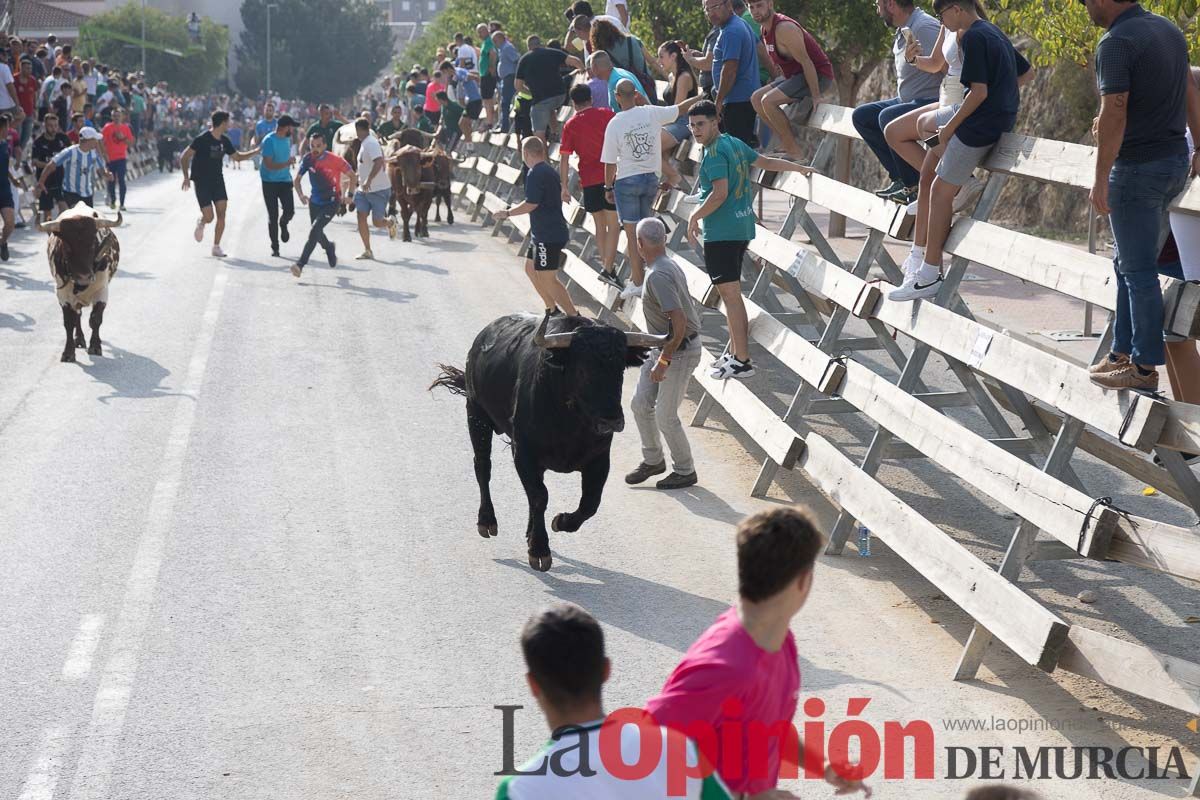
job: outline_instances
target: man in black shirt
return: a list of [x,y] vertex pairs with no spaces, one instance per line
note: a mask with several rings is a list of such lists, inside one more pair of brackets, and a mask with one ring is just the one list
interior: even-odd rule
[[223,160],[226,155],[237,161],[253,158],[260,150],[237,151],[226,133],[229,126],[230,116],[226,111],[215,111],[211,117],[211,129],[195,138],[181,156],[181,169],[184,175],[182,189],[188,191],[191,184],[195,183],[195,194],[202,213],[195,228],[194,237],[197,242],[203,241],[205,226],[216,218],[212,255],[220,258],[226,255],[219,245],[224,231],[227,202],[227,195],[223,177]]
[[526,273],[535,289],[543,300],[547,313],[553,313],[556,307],[572,317],[578,314],[564,285],[559,281],[557,272],[562,262],[562,252],[569,240],[569,231],[562,213],[561,185],[558,173],[547,161],[547,151],[542,139],[532,136],[525,139],[522,146],[523,159],[528,170],[525,182],[525,202],[517,206],[497,212],[494,218],[498,221],[529,212],[531,232],[525,264]]
[[534,134],[545,144],[547,130],[554,114],[565,101],[565,90],[560,69],[564,64],[575,69],[583,69],[582,61],[560,49],[542,46],[539,36],[529,36],[527,42],[529,50],[519,59],[515,75],[517,91],[526,90],[532,95],[530,116]]
[[[1188,122],[1186,93],[1189,79],[1188,51],[1185,37],[1171,21],[1149,12],[1136,3],[1123,0],[1086,0],[1085,5],[1093,23],[1108,30],[1098,43],[1095,66],[1102,105],[1093,129],[1098,143],[1095,177],[1090,199],[1095,212],[1108,215],[1114,238],[1117,297],[1110,354],[1090,369],[1092,381],[1107,388],[1156,391],[1158,384],[1157,366],[1165,363],[1162,292],[1157,272],[1157,257],[1166,236],[1169,204],[1185,185],[1190,167],[1185,132]],[[1200,136],[1200,120],[1193,122],[1193,136]]]
[[[71,145],[70,139],[60,130],[58,115],[49,112],[43,119],[43,134],[36,138],[32,145],[32,161],[39,175],[55,155]],[[45,190],[39,196],[39,210],[43,218],[49,220],[56,206],[60,213],[68,208],[62,196],[62,171],[60,167],[50,176],[45,185]]]

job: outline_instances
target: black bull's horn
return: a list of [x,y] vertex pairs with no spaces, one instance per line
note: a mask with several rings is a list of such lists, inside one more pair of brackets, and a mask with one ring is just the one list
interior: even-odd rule
[[[534,344],[544,349],[568,348],[575,332],[550,334],[546,333],[550,315],[546,314],[534,335]],[[668,332],[661,336],[637,332],[626,332],[627,345],[631,347],[644,347],[649,348],[660,347],[672,338],[672,329],[668,320]]]

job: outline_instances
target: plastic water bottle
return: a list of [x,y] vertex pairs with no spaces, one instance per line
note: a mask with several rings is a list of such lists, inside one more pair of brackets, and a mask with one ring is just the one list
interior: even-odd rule
[[870,557],[871,553],[870,548],[870,539],[871,535],[869,529],[860,523],[857,527],[858,536],[857,541],[858,555],[863,558]]

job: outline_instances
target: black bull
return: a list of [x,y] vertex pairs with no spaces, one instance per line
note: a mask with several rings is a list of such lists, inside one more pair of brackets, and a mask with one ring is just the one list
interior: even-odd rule
[[510,315],[495,320],[478,334],[468,354],[465,371],[446,365],[431,388],[440,386],[466,396],[468,428],[474,452],[474,468],[481,496],[476,529],[483,538],[496,536],[498,528],[490,493],[492,435],[501,433],[511,440],[516,469],[528,499],[529,513],[526,534],[529,564],[536,570],[547,571],[553,563],[544,521],[549,496],[543,478],[546,470],[581,473],[582,493],[577,510],[555,514],[551,524],[554,531],[575,531],[597,512],[610,466],[609,454],[613,433],[624,429],[621,395],[624,368],[643,363],[650,347],[659,346],[669,338],[629,333],[579,317],[538,318],[530,315]]

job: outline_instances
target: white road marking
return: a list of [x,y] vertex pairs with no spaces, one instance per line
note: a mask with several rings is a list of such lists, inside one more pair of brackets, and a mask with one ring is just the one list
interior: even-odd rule
[[115,629],[111,652],[97,690],[89,729],[85,738],[69,796],[73,800],[100,800],[107,798],[113,758],[122,729],[136,671],[144,631],[152,609],[165,541],[170,528],[198,398],[212,344],[223,295],[228,279],[227,271],[219,270],[215,276],[181,392],[159,470],[159,478],[154,488]]
[[67,729],[60,727],[51,727],[45,731],[38,757],[34,763],[26,780],[19,800],[51,800],[60,775],[67,734]]
[[72,644],[62,671],[62,677],[66,680],[76,680],[86,677],[91,671],[92,661],[100,639],[100,632],[106,618],[101,614],[86,614],[82,619],[79,630]]

